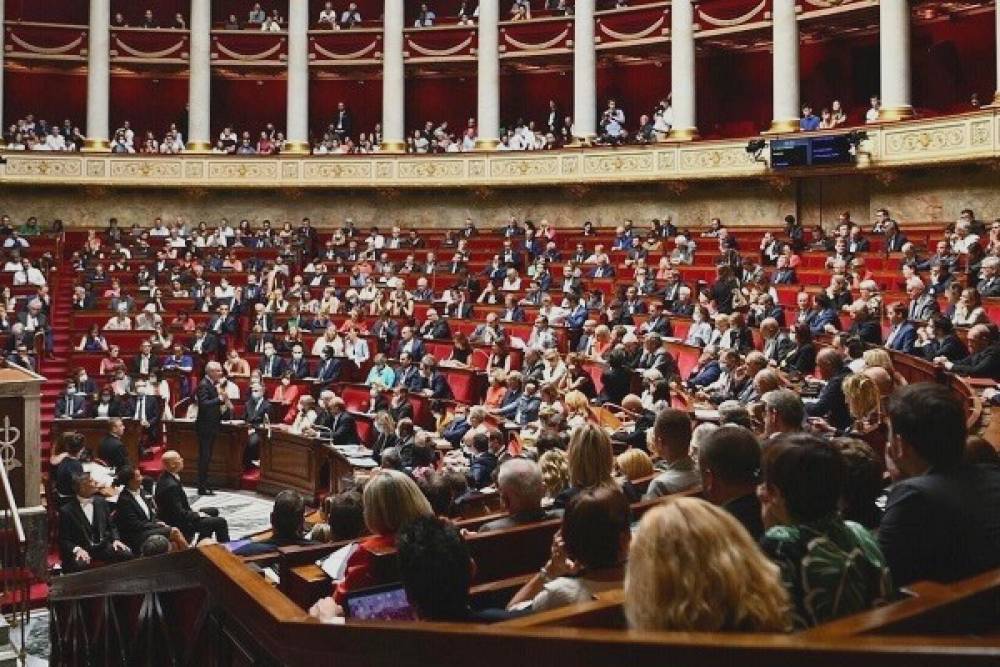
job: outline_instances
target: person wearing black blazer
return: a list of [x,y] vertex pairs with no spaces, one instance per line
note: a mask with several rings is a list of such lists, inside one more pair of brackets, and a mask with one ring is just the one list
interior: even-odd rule
[[393,390],[393,394],[387,411],[397,425],[402,419],[413,419],[413,408],[409,401],[409,391],[405,385],[397,385]]
[[140,346],[140,351],[133,359],[131,365],[131,373],[135,376],[147,376],[151,374],[157,374],[160,372],[161,362],[158,356],[153,354],[151,344],[147,341],[143,341]]
[[304,351],[301,345],[297,344],[293,348],[292,357],[286,365],[285,370],[291,373],[294,379],[300,380],[311,376],[311,369],[308,360],[305,358]]
[[769,363],[773,362],[774,364],[779,365],[792,351],[796,345],[781,331],[779,323],[772,318],[765,318],[760,325],[760,330],[762,338],[762,352]]
[[877,346],[881,346],[883,342],[881,330],[881,326],[878,320],[872,316],[866,303],[862,302],[858,302],[849,306],[849,311],[853,319],[853,321],[847,333],[850,336],[859,338],[862,342]]
[[69,572],[87,569],[99,562],[122,562],[132,558],[132,551],[119,538],[118,530],[112,521],[109,506],[103,497],[95,495],[98,487],[88,473],[74,475],[73,482],[74,495],[59,509],[59,550],[63,569]]
[[955,362],[965,358],[970,355],[968,349],[955,333],[954,326],[950,319],[940,315],[936,315],[930,320],[929,327],[932,338],[926,341],[921,350],[925,359],[932,360],[939,357],[943,357],[950,361]]
[[401,359],[403,353],[408,353],[412,359],[422,359],[425,353],[424,345],[422,341],[414,336],[414,332],[412,327],[406,326],[401,330],[398,345],[397,356]]
[[214,336],[207,333],[203,325],[198,325],[196,331],[195,338],[191,346],[191,351],[196,354],[200,354],[204,358],[214,356],[219,348],[218,339]]
[[346,403],[338,397],[331,400],[329,404],[332,417],[330,428],[331,430],[331,437],[333,444],[340,446],[349,445],[356,445],[360,443],[356,422],[354,418],[347,410]]
[[178,528],[187,541],[191,542],[196,533],[200,539],[213,535],[217,542],[224,543],[229,541],[228,522],[223,518],[218,516],[218,511],[213,509],[202,512],[194,511],[191,507],[179,477],[184,465],[183,459],[178,452],[171,450],[164,453],[161,459],[164,469],[155,485],[154,497],[160,519],[169,525]]
[[121,438],[125,430],[124,424],[122,418],[113,418],[108,421],[109,432],[102,440],[98,449],[98,455],[100,459],[106,463],[109,467],[117,469],[122,467],[129,463],[127,450]]
[[81,393],[77,393],[77,388],[76,383],[72,380],[68,380],[66,386],[66,390],[57,397],[55,408],[55,418],[82,418],[87,416],[86,396]]
[[187,543],[180,531],[159,520],[153,499],[143,488],[140,470],[128,464],[116,471],[116,481],[119,486],[123,487],[118,497],[114,518],[114,523],[118,530],[121,541],[125,543],[134,554],[141,554],[143,542],[153,535],[162,535],[182,548],[186,547]]
[[220,383],[223,379],[223,371],[219,362],[209,362],[205,368],[205,375],[199,383],[196,392],[197,412],[195,427],[199,450],[197,483],[199,495],[214,495],[207,482],[209,464],[211,460],[215,441],[221,426],[223,408],[232,413],[233,407],[226,393],[220,390]]
[[413,361],[412,357],[407,353],[400,353],[400,363],[397,369],[396,382],[397,389],[402,388],[408,391],[419,392],[423,387],[423,382],[421,376],[419,367]]
[[[918,336],[916,325],[908,319],[908,309],[906,304],[898,302],[891,305],[888,310],[890,325],[890,330],[885,340],[885,348],[909,354],[913,354]],[[935,319],[945,319],[950,327],[951,322],[945,318],[937,318]]]
[[448,340],[451,336],[451,331],[447,321],[439,318],[435,309],[428,309],[425,321],[419,329],[418,334],[421,338],[437,340]]
[[816,401],[806,406],[806,411],[809,416],[822,418],[831,426],[839,430],[848,428],[852,423],[852,418],[848,409],[845,395],[842,386],[843,381],[850,373],[840,353],[831,348],[824,348],[817,356],[817,366],[821,375],[826,382]]
[[970,355],[954,362],[940,359],[936,360],[947,370],[963,376],[996,380],[1000,380],[1000,343],[994,329],[986,325],[975,325],[969,331],[967,338]]
[[270,418],[271,405],[264,395],[263,387],[253,386],[250,395],[245,404],[244,419],[249,429],[248,439],[243,455],[243,463],[245,468],[251,468],[254,461],[258,461],[260,457],[260,446],[262,434]]
[[603,386],[597,398],[598,404],[610,403],[616,405],[620,405],[623,398],[629,393],[631,385],[631,369],[627,366],[624,352],[616,348],[609,356],[608,360],[609,368],[603,372],[601,377]]
[[796,372],[802,375],[810,375],[814,372],[816,365],[816,347],[813,341],[811,331],[808,324],[802,323],[793,328],[794,340],[794,347],[778,365],[784,371]]
[[278,355],[273,342],[268,341],[265,345],[264,352],[258,364],[258,368],[261,372],[262,376],[266,378],[268,377],[277,378],[282,376],[286,369],[286,361]]
[[321,361],[316,372],[316,384],[325,387],[334,382],[339,378],[341,370],[341,360],[334,357],[332,348],[326,346],[321,353]]

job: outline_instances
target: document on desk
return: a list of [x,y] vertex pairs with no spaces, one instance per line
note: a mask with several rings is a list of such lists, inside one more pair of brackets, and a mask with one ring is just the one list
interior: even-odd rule
[[349,558],[357,548],[357,543],[351,543],[335,551],[325,558],[320,560],[316,563],[329,577],[335,581],[339,581],[343,579],[345,574],[347,565]]

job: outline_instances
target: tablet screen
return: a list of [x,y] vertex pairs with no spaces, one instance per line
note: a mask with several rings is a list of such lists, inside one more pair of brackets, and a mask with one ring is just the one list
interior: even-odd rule
[[410,606],[404,590],[401,586],[391,586],[363,590],[348,594],[345,606],[346,617],[354,619],[363,620],[414,620],[414,615]]

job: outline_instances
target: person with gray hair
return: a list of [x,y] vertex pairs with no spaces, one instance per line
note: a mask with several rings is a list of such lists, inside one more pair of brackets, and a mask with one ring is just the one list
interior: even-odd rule
[[522,458],[514,458],[502,464],[498,470],[497,485],[502,502],[508,513],[507,516],[485,523],[479,528],[479,532],[489,532],[537,522],[556,517],[558,513],[544,510],[540,504],[546,492],[540,467],[536,462]]
[[150,536],[142,543],[140,553],[142,557],[147,557],[165,554],[169,552],[170,548],[170,542],[165,536],[158,534]]
[[752,423],[750,415],[746,407],[736,400],[727,400],[720,404],[718,409],[720,426],[731,425],[741,426],[748,429],[752,429]]
[[197,482],[199,495],[215,495],[208,485],[208,470],[212,455],[216,438],[221,427],[223,408],[233,413],[233,406],[225,390],[226,381],[221,364],[215,361],[206,364],[204,376],[197,386],[195,398],[198,407],[195,428],[199,449]]
[[799,432],[803,430],[803,423],[805,416],[805,408],[799,396],[787,388],[766,392],[761,398],[764,405],[764,436],[770,438],[785,433]]

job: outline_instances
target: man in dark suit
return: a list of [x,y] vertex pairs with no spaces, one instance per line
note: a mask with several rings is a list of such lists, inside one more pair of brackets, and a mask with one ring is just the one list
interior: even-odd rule
[[489,437],[484,433],[476,433],[471,439],[471,443],[474,453],[469,462],[469,470],[467,476],[470,487],[477,490],[488,486],[492,483],[493,473],[499,463],[496,455],[489,450]]
[[141,553],[143,544],[151,535],[162,535],[181,548],[187,547],[187,542],[180,530],[159,520],[153,499],[143,487],[141,474],[138,468],[127,463],[116,471],[116,483],[123,488],[119,494],[114,517],[114,521],[122,540],[135,555]]
[[669,318],[663,311],[663,307],[658,303],[653,302],[649,306],[649,312],[647,320],[638,328],[641,333],[655,333],[662,337],[669,337],[673,335],[673,329],[672,324]]
[[198,408],[195,426],[199,449],[198,470],[198,495],[214,495],[207,482],[208,469],[217,435],[221,426],[221,416],[224,408],[232,414],[233,406],[224,390],[219,386],[223,378],[223,371],[219,362],[209,362],[205,368],[205,375],[199,383],[196,392],[196,400]]
[[102,496],[96,495],[97,485],[88,473],[74,475],[72,483],[74,494],[59,510],[59,549],[63,569],[70,572],[88,569],[97,561],[111,563],[132,559],[132,552],[119,538],[117,529],[111,520],[110,508]]
[[425,349],[423,343],[419,338],[415,337],[413,328],[409,326],[404,326],[400,333],[400,338],[398,342],[398,351],[397,355],[401,360],[403,353],[407,353],[412,359],[422,359],[425,353]]
[[224,518],[218,516],[218,511],[214,509],[197,512],[192,509],[179,477],[184,465],[183,459],[178,452],[169,449],[161,458],[165,470],[156,482],[154,497],[160,518],[169,525],[178,528],[189,543],[197,532],[199,540],[205,537],[214,536],[217,542],[224,543],[229,541],[228,524]]
[[852,424],[852,419],[848,409],[842,386],[843,381],[850,373],[841,354],[832,348],[823,348],[817,356],[817,367],[820,375],[826,382],[816,402],[806,406],[807,414],[812,417],[822,418],[830,425],[839,430],[848,428]]
[[448,340],[451,336],[451,331],[447,321],[440,318],[436,310],[432,309],[427,309],[425,320],[419,329],[418,334],[422,339],[441,340]]
[[505,296],[504,310],[501,313],[500,317],[501,321],[510,322],[523,322],[525,319],[524,309],[517,304],[516,298],[513,295],[509,294]]
[[764,533],[760,503],[756,493],[758,482],[757,476],[761,465],[761,448],[757,440],[749,430],[738,426],[726,425],[713,432],[703,441],[698,453],[698,465],[702,482],[702,496],[708,501],[725,509],[741,523],[756,542]]
[[588,276],[591,278],[613,278],[616,274],[615,270],[605,258],[601,258],[596,267],[589,272]]
[[144,454],[148,447],[158,444],[161,440],[161,411],[158,397],[148,395],[146,381],[141,379],[135,382],[136,396],[128,402],[129,414],[120,416],[136,420],[142,428],[140,446]]
[[191,346],[192,352],[200,355],[204,358],[214,356],[218,349],[218,339],[208,333],[203,325],[198,325],[196,329],[195,338]]
[[1000,468],[987,464],[963,463],[967,433],[964,404],[945,385],[921,383],[900,388],[889,400],[888,409],[892,436],[887,445],[886,456],[893,477],[902,479],[890,488],[885,513],[879,527],[878,539],[896,585],[903,586],[922,580],[952,582],[1000,567]]
[[264,344],[264,352],[258,364],[258,367],[263,377],[281,377],[286,369],[286,365],[285,360],[278,355],[273,342],[269,341]]
[[98,456],[109,466],[116,469],[120,468],[128,463],[128,455],[127,450],[121,438],[125,431],[123,420],[120,418],[111,418],[108,423],[108,432],[102,440],[98,449]]
[[145,377],[151,374],[158,374],[161,366],[161,363],[158,357],[152,353],[152,347],[150,341],[141,341],[139,353],[133,358],[130,370],[133,376]]
[[409,353],[401,353],[399,366],[397,367],[396,380],[396,386],[405,388],[409,391],[419,391],[422,387],[422,382],[420,376],[420,372],[418,367]]
[[453,400],[453,394],[446,377],[437,370],[437,360],[431,355],[425,355],[420,364],[420,375],[422,379],[422,392],[427,396],[433,399],[444,400]]
[[354,445],[359,444],[360,440],[355,419],[347,410],[345,402],[340,397],[335,397],[328,403],[331,415],[331,421],[330,425],[332,442],[336,445]]
[[967,336],[967,342],[971,354],[967,357],[955,362],[949,361],[946,357],[941,356],[934,359],[935,363],[946,369],[959,375],[977,378],[984,378],[996,380],[1000,379],[1000,343],[996,329],[993,325],[980,325],[972,326]]
[[248,440],[243,456],[244,468],[251,468],[254,461],[258,461],[260,457],[260,445],[262,434],[269,422],[271,406],[270,402],[265,398],[263,386],[255,385],[251,387],[250,396],[245,403],[244,419],[249,429]]
[[908,312],[907,304],[896,302],[889,307],[888,312],[890,323],[890,330],[885,340],[885,348],[913,355],[918,334],[916,325],[907,318]]
[[12,354],[7,357],[7,362],[25,369],[35,371],[35,362],[34,358],[28,351],[28,346],[23,343],[19,343]]
[[980,269],[980,279],[977,288],[981,297],[985,298],[992,297],[1000,297],[1000,259],[993,257],[987,257],[981,262]]
[[332,125],[335,133],[342,142],[347,137],[352,137],[353,122],[351,114],[344,102],[338,102],[338,108],[333,120]]
[[77,393],[77,387],[76,383],[72,378],[66,381],[66,390],[57,397],[55,408],[55,417],[58,419],[82,418],[86,416],[86,399],[85,395],[81,393]]
[[908,320],[922,322],[927,320],[935,313],[939,311],[939,306],[933,294],[926,290],[923,280],[921,278],[914,276],[907,281],[906,290],[910,300],[908,307]]
[[301,344],[295,344],[292,349],[292,358],[289,360],[285,370],[291,372],[294,378],[300,380],[311,376],[311,371],[309,363],[305,357],[304,350]]
[[230,309],[228,305],[223,304],[218,307],[218,313],[212,319],[209,325],[208,330],[210,334],[221,340],[225,340],[228,336],[236,334],[237,328],[237,321],[230,313]]
[[535,383],[530,381],[525,384],[524,391],[520,393],[520,386],[515,390],[513,386],[508,392],[513,400],[507,401],[508,396],[505,396],[500,408],[495,412],[507,420],[523,426],[538,419],[540,407],[540,399],[537,395],[537,387]]
[[321,360],[316,371],[316,383],[318,386],[325,387],[338,379],[341,371],[341,360],[335,357],[331,347],[325,347],[321,353]]

